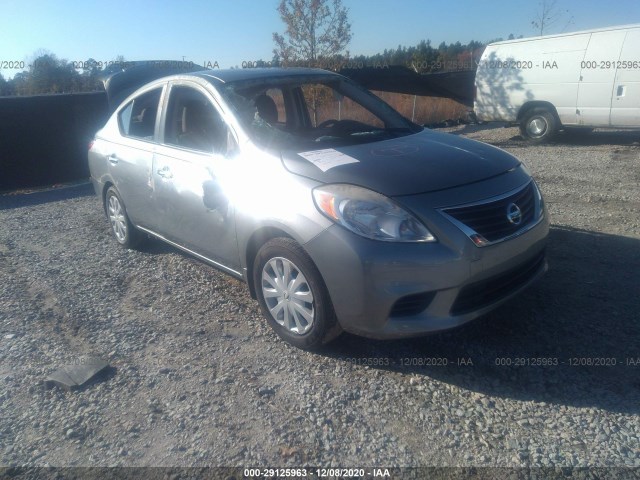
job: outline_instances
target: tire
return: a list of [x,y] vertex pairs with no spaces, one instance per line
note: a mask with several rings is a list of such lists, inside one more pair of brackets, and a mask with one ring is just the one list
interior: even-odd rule
[[288,238],[275,238],[265,243],[258,252],[254,263],[253,278],[258,300],[263,313],[272,329],[284,340],[295,347],[306,350],[315,350],[339,336],[342,331],[338,322],[325,284],[317,268],[311,259],[298,243]]
[[119,244],[125,248],[133,248],[139,245],[144,238],[143,234],[133,226],[128,216],[123,202],[117,190],[112,186],[107,191],[105,197],[105,212],[110,223],[112,233]]
[[549,141],[557,132],[559,122],[556,118],[555,114],[548,109],[544,108],[534,108],[526,112],[520,123],[520,130],[523,137],[533,143],[543,143]]

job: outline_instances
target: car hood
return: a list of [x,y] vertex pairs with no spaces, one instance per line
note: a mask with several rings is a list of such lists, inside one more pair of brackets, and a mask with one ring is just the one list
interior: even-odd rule
[[419,133],[388,140],[363,144],[301,152],[284,151],[281,158],[287,171],[325,183],[347,183],[361,186],[389,196],[411,195],[446,189],[480,181],[500,175],[517,167],[520,163],[516,158],[504,151],[486,144],[454,135],[425,130]]

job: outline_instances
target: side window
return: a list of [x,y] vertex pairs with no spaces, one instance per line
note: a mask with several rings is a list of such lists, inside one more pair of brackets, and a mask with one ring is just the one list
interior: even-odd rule
[[276,123],[281,124],[286,124],[287,122],[285,106],[283,94],[281,88],[272,88],[266,91],[266,95],[272,99],[276,107],[277,111],[277,118]]
[[164,143],[207,152],[226,153],[227,149],[228,130],[224,121],[209,99],[202,93],[194,88],[183,86],[174,86],[171,90],[167,112]]
[[129,134],[130,123],[132,111],[133,102],[132,100],[119,114],[119,122],[121,133],[126,136],[130,135]]
[[145,93],[137,97],[121,110],[118,117],[121,133],[126,136],[140,138],[147,140],[154,140],[154,135],[155,125],[162,88],[161,87]]

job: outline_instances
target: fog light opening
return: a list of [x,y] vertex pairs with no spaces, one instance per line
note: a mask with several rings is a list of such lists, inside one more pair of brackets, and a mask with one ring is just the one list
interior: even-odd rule
[[486,245],[488,242],[483,236],[478,234],[475,234],[470,236],[471,240],[473,241],[475,245],[480,246]]

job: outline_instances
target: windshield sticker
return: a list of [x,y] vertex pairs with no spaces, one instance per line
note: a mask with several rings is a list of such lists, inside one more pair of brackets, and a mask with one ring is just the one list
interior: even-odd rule
[[299,155],[315,165],[324,172],[332,168],[342,165],[359,162],[359,160],[344,154],[334,149],[321,149],[323,150],[318,150],[299,153]]

